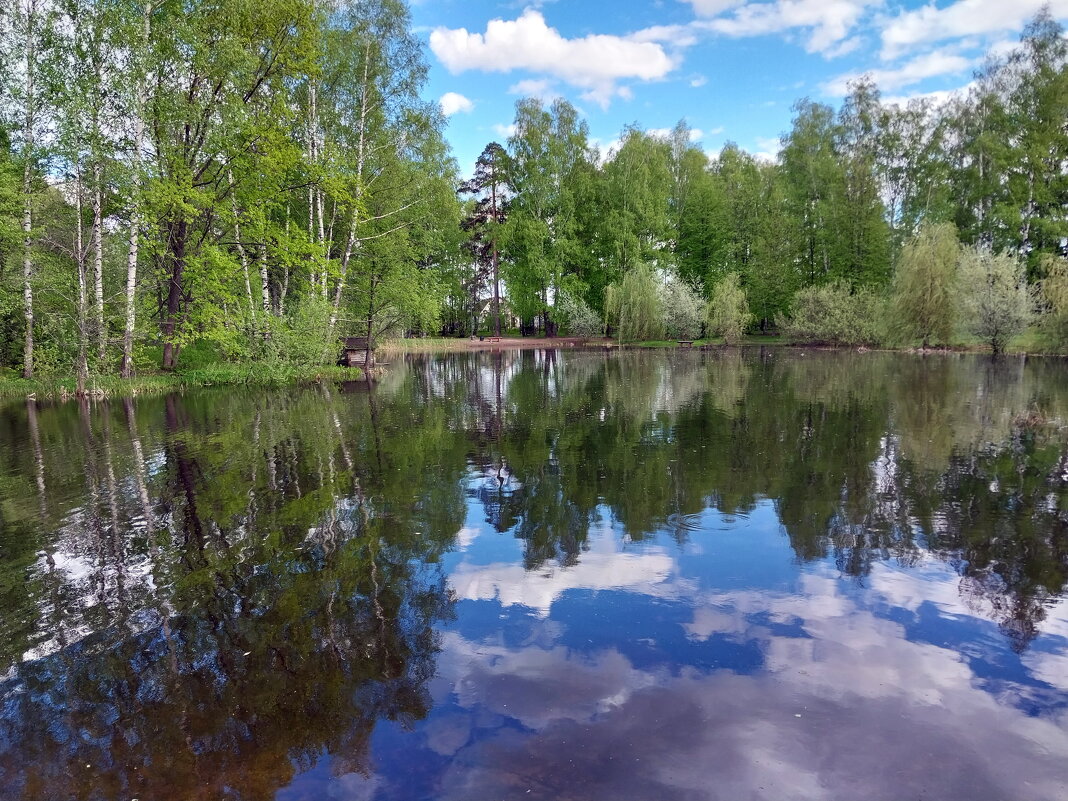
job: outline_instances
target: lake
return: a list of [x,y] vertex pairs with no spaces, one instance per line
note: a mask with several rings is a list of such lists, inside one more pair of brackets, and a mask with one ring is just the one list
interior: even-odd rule
[[511,351],[396,357],[378,382],[272,391],[226,389],[81,404],[11,403],[0,406],[0,799],[64,799],[361,799],[635,799],[1062,799],[1068,797],[1068,395],[1068,363],[1056,360],[751,348],[713,351]]

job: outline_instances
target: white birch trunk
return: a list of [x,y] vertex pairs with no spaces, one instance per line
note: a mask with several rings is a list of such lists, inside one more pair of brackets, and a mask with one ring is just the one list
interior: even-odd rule
[[23,378],[32,378],[34,370],[34,345],[33,280],[33,266],[31,238],[33,225],[32,192],[32,165],[35,146],[35,87],[36,45],[34,25],[36,21],[36,0],[26,0],[25,79],[23,146],[24,169],[22,190],[23,194],[23,294],[25,329],[23,364]]
[[[132,359],[133,342],[136,320],[136,295],[139,249],[140,209],[142,180],[140,175],[144,132],[144,110],[148,94],[146,71],[142,65],[134,118],[134,138],[132,166],[134,172],[135,190],[129,226],[129,242],[127,258],[127,273],[125,295],[125,318],[122,362],[119,374],[125,378],[131,377],[133,368]],[[154,5],[147,1],[144,7],[142,23],[141,56],[145,57],[151,32],[151,15]]]
[[93,168],[93,223],[92,230],[94,251],[93,260],[95,303],[95,331],[97,343],[97,356],[100,361],[104,360],[106,353],[107,334],[104,316],[103,261],[102,230],[102,167],[98,156]]

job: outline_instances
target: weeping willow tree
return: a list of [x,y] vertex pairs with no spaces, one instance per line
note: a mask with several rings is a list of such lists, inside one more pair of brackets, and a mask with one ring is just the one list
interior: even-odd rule
[[951,223],[925,224],[917,234],[902,250],[894,281],[894,304],[901,335],[905,341],[920,339],[925,349],[933,342],[945,344],[950,341],[957,318],[954,304],[958,261],[960,257],[960,246],[955,227]]
[[707,318],[709,332],[722,336],[727,344],[735,344],[740,340],[752,318],[745,289],[741,285],[737,272],[730,272],[715,285],[712,297],[708,305]]
[[615,326],[620,340],[631,341],[654,340],[662,337],[664,331],[661,295],[657,279],[652,266],[642,264],[626,273],[619,284],[613,283],[606,288],[605,319],[609,327]]
[[1056,350],[1063,350],[1068,347],[1068,264],[1063,259],[1047,256],[1043,266],[1047,277],[1042,281],[1039,297],[1043,311],[1042,322],[1042,330],[1049,346]]

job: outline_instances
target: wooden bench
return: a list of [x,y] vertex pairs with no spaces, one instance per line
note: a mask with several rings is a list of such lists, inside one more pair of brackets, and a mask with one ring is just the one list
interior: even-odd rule
[[689,348],[693,346],[694,341],[690,340],[677,340],[679,347],[684,347]]
[[488,337],[487,340],[492,343],[498,343],[501,341],[501,337],[497,336],[491,336],[493,337]]

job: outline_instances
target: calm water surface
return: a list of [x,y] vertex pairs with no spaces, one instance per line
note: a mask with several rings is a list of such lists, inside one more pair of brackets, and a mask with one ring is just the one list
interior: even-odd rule
[[1068,418],[1068,366],[1063,362],[753,350],[710,353],[480,353],[397,360],[379,384],[269,392],[214,391],[79,406],[20,403],[0,407],[0,799],[309,799],[637,799],[1068,799]]

